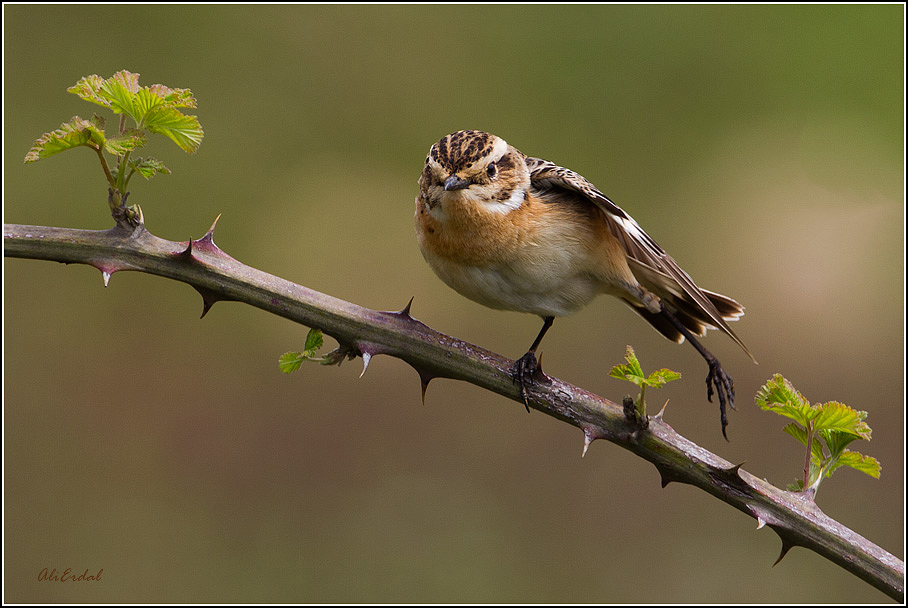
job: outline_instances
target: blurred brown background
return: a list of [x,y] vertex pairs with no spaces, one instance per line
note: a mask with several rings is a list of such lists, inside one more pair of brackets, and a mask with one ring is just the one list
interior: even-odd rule
[[[716,407],[705,402],[705,365],[691,347],[669,344],[618,302],[603,297],[579,315],[558,321],[543,345],[546,371],[618,401],[630,388],[606,375],[631,343],[647,368],[670,367],[685,376],[652,397],[671,400],[665,419],[676,431],[782,487],[800,474],[802,453],[779,417],[757,410],[752,396],[774,372],[782,372],[812,401],[838,400],[868,412],[874,440],[854,447],[883,461],[880,481],[844,468],[822,486],[817,501],[827,513],[898,556],[904,557],[904,359],[903,6],[618,6],[270,7],[5,5],[4,222],[107,228],[106,189],[95,155],[80,149],[24,167],[22,159],[36,137],[72,117],[103,110],[64,92],[83,75],[140,72],[142,83],[192,88],[207,137],[193,158],[159,137],[149,147],[175,174],[131,184],[151,232],[176,241],[201,236],[219,212],[218,245],[247,264],[371,308],[399,309],[414,295],[413,315],[437,329],[516,358],[539,330],[536,317],[484,309],[444,287],[420,258],[411,225],[417,177],[430,144],[451,131],[467,128],[493,131],[528,154],[547,158],[584,174],[623,207],[706,288],[733,296],[748,307],[737,330],[761,363],[756,366],[724,335],[704,340],[735,378],[739,404],[723,442]],[[673,484],[662,490],[653,466],[606,442],[597,442],[582,461],[580,431],[465,383],[435,381],[421,406],[417,375],[399,360],[379,356],[361,380],[359,362],[280,375],[277,356],[300,347],[307,329],[246,306],[220,303],[200,322],[201,298],[186,285],[135,273],[117,273],[106,290],[94,268],[24,260],[4,260],[5,601],[14,602],[876,602],[888,599],[869,585],[803,548],[772,569],[780,541],[750,518],[694,488]],[[42,568],[105,569],[98,583],[65,584],[36,581]]]

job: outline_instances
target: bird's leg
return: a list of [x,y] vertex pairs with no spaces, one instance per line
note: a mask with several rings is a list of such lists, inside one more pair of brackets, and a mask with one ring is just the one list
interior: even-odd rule
[[514,380],[519,386],[519,395],[524,401],[526,409],[529,413],[528,399],[526,393],[525,387],[534,381],[534,377],[539,369],[535,353],[544,336],[553,323],[555,317],[551,316],[543,317],[543,326],[526,354],[516,361],[513,371]]
[[736,409],[734,405],[735,392],[733,380],[725,371],[716,357],[706,349],[663,303],[661,313],[665,318],[669,320],[694,347],[708,363],[709,371],[706,381],[708,392],[707,397],[711,403],[714,387],[719,400],[721,424],[723,437],[727,440],[726,428],[728,423],[726,409],[726,402],[732,409]]

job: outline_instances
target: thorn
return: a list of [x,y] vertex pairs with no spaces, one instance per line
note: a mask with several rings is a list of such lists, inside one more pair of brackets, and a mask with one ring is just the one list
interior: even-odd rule
[[797,537],[784,528],[765,521],[762,517],[758,517],[758,529],[764,524],[769,526],[771,530],[775,532],[781,541],[782,544],[780,552],[778,557],[772,565],[774,567],[785,557],[792,548],[798,544]]
[[788,541],[780,535],[780,539],[782,540],[782,547],[780,553],[778,557],[772,566],[776,566],[787,554],[794,545]]
[[207,289],[193,286],[203,299],[203,310],[200,316],[200,319],[205,317],[214,304],[214,303],[226,299]]
[[190,236],[185,249],[175,255],[182,258],[189,260],[193,259],[193,252],[192,254],[193,246],[193,240],[191,236]]
[[746,510],[757,520],[757,525],[756,529],[759,530],[763,528],[767,525],[767,520],[764,511],[759,507],[748,505]]
[[196,249],[212,254],[226,255],[216,245],[213,240],[213,233],[221,216],[219,214],[207,232],[199,239],[194,241],[190,240],[190,248],[193,244]]
[[426,392],[431,378],[423,380],[421,376],[421,397],[422,405],[425,406],[425,402]]
[[102,278],[104,287],[108,287],[111,276],[117,271],[129,268],[128,264],[120,266],[119,265],[100,262],[92,265],[102,273]]
[[410,314],[411,307],[415,296],[411,296],[411,297],[406,306],[400,311],[397,314],[402,317],[408,317],[412,318]]
[[691,482],[667,466],[653,463],[660,475],[661,488],[665,488],[668,484],[673,482],[685,484],[690,484]]
[[596,437],[591,429],[587,427],[588,428],[583,428],[584,442],[581,457],[585,457],[589,447],[594,440],[599,437]]
[[421,387],[421,400],[423,405],[425,406],[425,401],[426,393],[429,383],[438,376],[429,372],[424,371],[409,361],[405,360],[417,373],[419,375]]
[[352,355],[350,358],[355,358],[356,355],[361,356],[363,361],[363,368],[360,374],[360,379],[364,376],[373,356],[377,354],[381,354],[387,351],[380,345],[367,342],[360,342],[356,341],[350,351]]
[[368,351],[364,350],[361,354],[363,362],[363,368],[361,373],[359,377],[362,378],[366,371],[372,358],[372,354]]
[[411,309],[415,296],[411,298],[403,309],[398,311],[382,311],[382,314],[388,315],[402,320],[406,322],[415,324],[424,327],[426,326],[411,315]]
[[421,395],[422,403],[425,407],[425,398],[427,389],[430,382],[438,376],[436,376],[422,371],[417,368],[417,373],[419,374],[421,386]]
[[663,418],[663,415],[669,401],[668,398],[665,403],[660,410],[654,417],[655,420],[659,420],[660,422]]
[[216,248],[213,239],[213,233],[220,216],[219,214],[209,229],[196,243],[197,246],[200,246],[204,244],[210,245]]
[[218,222],[222,214],[218,214],[218,215],[213,222],[211,226],[206,234],[212,236]]
[[671,482],[675,481],[669,473],[661,468],[657,467],[660,475],[660,482],[663,489]]
[[205,258],[206,255],[223,260],[234,260],[216,245],[213,240],[213,232],[221,216],[219,214],[209,229],[201,238],[194,240],[190,238],[184,250],[173,255],[186,259],[188,261],[206,264],[210,262]]
[[725,469],[720,469],[730,475],[739,476],[739,472],[741,468],[747,461],[742,461],[741,463],[732,466]]
[[740,476],[740,470],[745,462],[725,468],[711,466],[708,474],[711,479],[718,483],[733,489],[744,494],[752,494],[754,490],[749,483]]

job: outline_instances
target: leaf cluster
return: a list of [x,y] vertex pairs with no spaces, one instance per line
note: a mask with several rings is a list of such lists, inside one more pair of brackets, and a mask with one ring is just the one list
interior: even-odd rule
[[323,345],[324,340],[322,332],[317,329],[310,329],[307,335],[303,352],[287,352],[279,357],[279,370],[287,375],[299,369],[303,362],[310,361],[325,365],[333,365],[341,363],[343,359],[350,357],[348,352],[340,348],[321,356],[315,356]]
[[804,476],[788,487],[792,490],[816,492],[821,482],[841,466],[848,466],[863,472],[875,478],[879,478],[882,466],[875,458],[847,449],[848,445],[858,439],[871,440],[871,429],[864,421],[868,412],[855,410],[844,404],[834,401],[813,405],[785,378],[778,373],[761,388],[756,397],[756,403],[763,409],[794,420],[783,428],[784,432],[794,437],[806,447]]
[[[116,192],[118,201],[124,200],[130,178],[137,173],[147,180],[159,173],[169,174],[170,170],[160,160],[150,157],[131,157],[132,153],[145,145],[150,134],[162,134],[188,153],[194,153],[200,146],[204,133],[196,116],[183,114],[179,108],[196,108],[196,100],[189,89],[172,88],[159,84],[144,87],[139,85],[139,74],[123,70],[107,79],[94,75],[84,77],[67,90],[83,99],[102,106],[120,115],[119,127],[114,134],[108,135],[105,130],[105,120],[95,113],[90,120],[76,116],[56,130],[44,134],[36,140],[25,157],[25,162],[30,163],[75,148],[84,146],[93,149],[99,157],[112,193]],[[105,153],[115,157],[116,163],[108,163]],[[133,125],[127,125],[127,118],[132,119]]]
[[640,392],[637,402],[638,412],[642,420],[646,420],[645,392],[647,387],[659,388],[666,383],[681,378],[680,373],[664,368],[653,372],[646,377],[632,347],[628,344],[625,357],[627,363],[614,366],[610,371],[609,376],[631,382],[640,387]]

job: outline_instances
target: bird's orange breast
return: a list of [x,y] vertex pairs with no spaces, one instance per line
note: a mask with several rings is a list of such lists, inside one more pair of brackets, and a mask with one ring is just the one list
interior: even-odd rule
[[547,202],[529,195],[520,207],[504,212],[494,211],[468,196],[447,198],[433,206],[421,196],[416,201],[416,229],[419,244],[424,256],[437,275],[454,289],[469,298],[491,307],[558,316],[574,312],[617,282],[630,285],[636,283],[622,254],[616,255],[619,246],[595,208]]
[[521,244],[533,231],[530,219],[530,213],[517,210],[507,214],[498,214],[482,210],[478,204],[464,197],[464,201],[452,204],[448,200],[441,209],[433,209],[422,196],[416,198],[416,228],[420,246],[424,251],[459,264],[482,266],[497,262],[514,254]]

